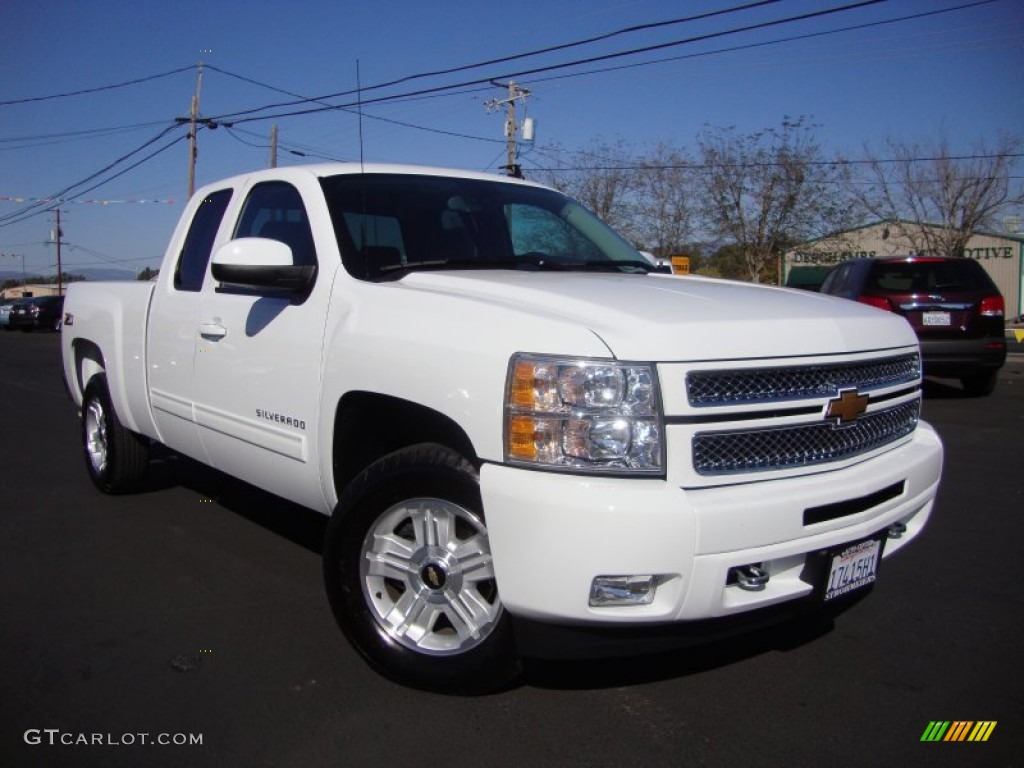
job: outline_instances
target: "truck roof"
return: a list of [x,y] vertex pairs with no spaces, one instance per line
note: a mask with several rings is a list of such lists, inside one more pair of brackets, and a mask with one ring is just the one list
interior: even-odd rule
[[538,183],[492,173],[450,168],[404,164],[343,162],[305,164],[258,170],[210,182],[197,191],[197,194],[206,192],[213,188],[228,185],[236,185],[243,180],[286,179],[308,174],[318,178],[347,174],[390,174],[423,175],[485,180],[537,187],[545,186]]

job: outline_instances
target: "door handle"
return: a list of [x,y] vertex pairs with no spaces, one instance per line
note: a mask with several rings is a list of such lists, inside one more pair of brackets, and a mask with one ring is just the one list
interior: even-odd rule
[[203,338],[213,340],[221,339],[227,335],[227,330],[224,326],[217,322],[208,322],[199,325],[199,333]]

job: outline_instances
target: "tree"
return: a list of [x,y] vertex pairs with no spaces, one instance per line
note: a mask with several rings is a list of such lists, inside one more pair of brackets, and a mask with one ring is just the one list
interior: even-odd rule
[[153,269],[146,267],[142,269],[137,277],[137,281],[148,281],[158,276],[159,274],[159,269]]
[[[729,243],[718,248],[695,272],[704,276],[736,280],[749,280],[749,266],[740,245]],[[758,282],[771,278],[768,266],[759,276]],[[770,265],[771,269],[774,270],[774,265]]]
[[796,119],[784,118],[780,127],[740,136],[733,128],[706,128],[698,138],[698,148],[704,176],[700,208],[706,228],[714,234],[730,239],[741,251],[750,281],[759,282],[766,273],[770,274],[783,248],[789,243],[812,239],[842,226],[844,210],[849,210],[840,198],[841,176],[836,165],[825,160],[810,125],[801,117]]
[[611,143],[598,138],[583,149],[568,151],[556,146],[551,148],[557,167],[548,171],[544,177],[545,182],[575,199],[620,233],[636,242],[636,235],[633,216],[633,196],[636,186],[636,160],[621,138]]
[[1022,144],[1020,137],[1004,134],[998,137],[992,146],[982,139],[974,143],[969,154],[956,156],[945,134],[923,145],[887,139],[885,157],[881,158],[865,146],[866,162],[860,165],[851,164],[848,176],[857,199],[869,215],[877,219],[892,221],[910,241],[915,251],[948,256],[962,256],[969,239],[978,229],[996,228],[998,215],[1012,207],[1024,203],[1024,190],[1011,184],[1011,169],[1019,154]]
[[639,243],[659,256],[666,257],[684,252],[686,243],[692,240],[694,232],[695,202],[692,163],[680,149],[661,143],[641,159],[635,178],[636,207],[632,229]]

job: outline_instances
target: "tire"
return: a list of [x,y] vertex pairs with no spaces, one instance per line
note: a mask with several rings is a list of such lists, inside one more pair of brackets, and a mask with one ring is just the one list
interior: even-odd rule
[[987,396],[993,393],[997,383],[999,370],[998,369],[969,375],[961,378],[961,383],[967,393],[975,397],[982,397]]
[[122,493],[134,489],[146,471],[149,455],[149,444],[140,436],[126,429],[120,422],[112,405],[104,374],[97,374],[90,379],[83,396],[81,428],[82,441],[87,470],[92,481],[100,491],[110,494]]
[[484,520],[477,473],[468,460],[441,445],[425,444],[404,449],[376,461],[349,485],[342,495],[326,532],[323,563],[326,589],[335,618],[347,638],[373,667],[390,679],[407,686],[446,693],[479,694],[510,687],[520,675],[510,619],[498,596]]

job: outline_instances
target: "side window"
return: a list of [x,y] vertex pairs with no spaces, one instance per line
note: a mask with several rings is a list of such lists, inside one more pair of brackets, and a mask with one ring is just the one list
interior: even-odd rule
[[231,188],[212,193],[203,200],[196,212],[189,229],[175,271],[173,284],[176,289],[184,291],[197,291],[201,290],[216,235],[232,195]]
[[299,191],[286,182],[272,181],[258,184],[251,190],[245,202],[234,237],[258,237],[276,240],[283,243],[291,248],[294,266],[308,266],[317,264],[310,224]]

